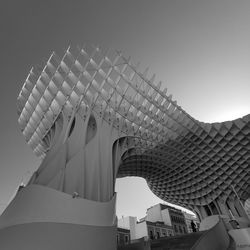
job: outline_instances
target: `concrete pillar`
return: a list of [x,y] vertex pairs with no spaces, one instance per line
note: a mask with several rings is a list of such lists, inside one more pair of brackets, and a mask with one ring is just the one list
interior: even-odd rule
[[221,214],[225,215],[230,216],[230,213],[226,205],[224,200],[220,199],[218,199],[217,202],[217,204],[221,212]]
[[204,207],[203,206],[199,206],[201,207],[198,207],[199,211],[200,211],[201,219],[203,219],[207,217],[208,215]]
[[218,200],[217,199],[213,201],[216,208],[218,212],[218,214],[221,214],[221,212],[220,208],[218,204]]
[[229,200],[228,198],[227,203],[229,206],[232,213],[235,217],[240,217],[240,215],[236,209],[235,208],[234,200],[230,199]]
[[193,209],[197,216],[200,222],[202,219],[202,217],[200,212],[197,206],[196,205]]
[[240,217],[243,217],[249,220],[248,216],[243,206],[242,207],[242,203],[237,199],[235,199],[234,204],[237,209],[238,213],[239,211]]

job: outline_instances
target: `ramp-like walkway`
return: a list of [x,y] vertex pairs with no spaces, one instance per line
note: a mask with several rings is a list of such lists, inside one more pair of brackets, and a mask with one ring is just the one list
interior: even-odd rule
[[205,232],[196,232],[198,233],[194,233],[177,236],[169,237],[167,237],[155,240],[151,242],[151,249],[154,250],[188,250],[192,248],[197,241],[204,233]]
[[192,249],[192,248],[199,239],[205,232],[203,231],[204,232],[200,232],[182,235],[178,236],[166,237],[154,240],[147,242],[143,242],[143,241],[131,244],[130,245],[120,246],[116,249],[121,250],[187,250]]

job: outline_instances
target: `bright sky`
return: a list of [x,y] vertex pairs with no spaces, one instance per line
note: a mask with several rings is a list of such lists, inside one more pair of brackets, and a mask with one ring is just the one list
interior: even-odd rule
[[[51,1],[29,0],[16,1],[10,0],[2,0],[0,14],[0,40],[1,50],[0,63],[1,67],[0,104],[1,119],[0,128],[1,133],[0,148],[0,212],[11,198],[18,184],[22,181],[22,177],[26,178],[39,166],[39,161],[26,144],[17,123],[16,106],[16,98],[19,92],[31,66],[44,63],[53,50],[58,51],[62,48],[66,48],[70,43],[74,45],[88,42],[122,50],[136,62],[140,61],[143,69],[148,66],[152,73],[156,73],[157,79],[161,80],[181,106],[191,115],[200,120],[206,122],[229,120],[250,113],[250,13],[250,0],[244,0],[171,0],[160,0],[156,1],[146,0],[101,0],[69,1],[57,0]],[[125,215],[144,216],[147,208],[159,202],[158,198],[149,191],[144,180],[137,178],[126,178],[117,181],[118,202],[117,207],[118,216]]]

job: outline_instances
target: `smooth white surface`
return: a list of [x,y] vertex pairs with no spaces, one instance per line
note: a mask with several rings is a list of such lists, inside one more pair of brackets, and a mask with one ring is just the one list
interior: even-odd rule
[[148,237],[148,231],[146,221],[143,221],[143,222],[136,224],[136,239],[138,239],[144,237]]
[[206,218],[202,220],[200,226],[199,231],[204,231],[209,229],[215,226],[219,221],[219,217],[218,215],[215,215],[207,217]]
[[161,211],[162,217],[165,225],[167,225],[171,226],[172,224],[171,225],[171,220],[170,216],[169,211],[168,209],[165,209]]
[[105,227],[101,226],[91,226],[63,223],[44,222],[42,223],[29,223],[18,225],[8,227],[0,230],[0,249],[3,250],[72,250],[116,250],[116,226],[111,226]]
[[111,226],[115,225],[115,208],[116,196],[115,194],[110,202],[98,202],[80,198],[72,198],[72,196],[47,187],[36,185],[30,185],[19,191],[8,207],[3,213],[0,218],[0,228],[2,228],[14,225],[37,222],[46,222],[67,223],[84,225],[103,226]]
[[161,210],[160,204],[158,204],[152,207],[147,210],[147,217],[146,217],[148,221],[154,222],[158,221],[162,222],[163,220]]
[[250,248],[250,228],[243,228],[245,229],[240,229],[230,230],[229,233],[233,238],[236,243],[236,250],[249,250]]
[[136,217],[128,216],[127,217],[123,217],[120,219],[118,219],[118,227],[119,227],[123,228],[128,229],[130,230],[130,234],[131,240],[136,239],[137,239],[136,230],[137,223],[137,219]]

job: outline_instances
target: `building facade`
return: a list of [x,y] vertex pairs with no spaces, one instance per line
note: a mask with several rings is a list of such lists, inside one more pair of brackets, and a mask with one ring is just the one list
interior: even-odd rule
[[185,212],[183,212],[185,219],[185,220],[187,227],[188,233],[192,233],[193,232],[191,224],[192,220],[195,223],[196,227],[196,231],[199,231],[199,228],[200,222],[197,217],[189,213]]
[[117,243],[118,247],[120,245],[125,245],[130,244],[131,240],[130,242],[130,230],[128,229],[117,227]]
[[163,237],[167,237],[174,236],[175,234],[173,229],[172,226],[166,225],[162,222],[158,222],[142,221],[144,222],[140,222],[137,224],[144,223],[145,223],[147,227],[147,238],[152,240],[154,239],[158,239]]
[[154,222],[148,221],[144,219],[139,221],[138,222],[136,217],[127,216],[129,217],[123,217],[120,219],[118,219],[118,226],[119,228],[123,228],[130,231],[130,234],[131,242],[135,241],[139,239],[144,238],[144,240],[151,240],[160,238],[165,237],[169,237],[175,235],[174,231],[172,227],[173,226],[166,225],[162,222]]
[[146,218],[147,221],[156,222],[162,222],[166,225],[168,225],[172,227],[175,235],[185,234],[188,232],[186,223],[184,215],[182,211],[173,207],[169,206],[165,204],[157,204],[147,209],[147,213]]
[[171,224],[175,232],[175,235],[180,235],[188,233],[187,227],[184,215],[182,211],[178,209],[173,208],[169,208],[169,212],[171,220]]

